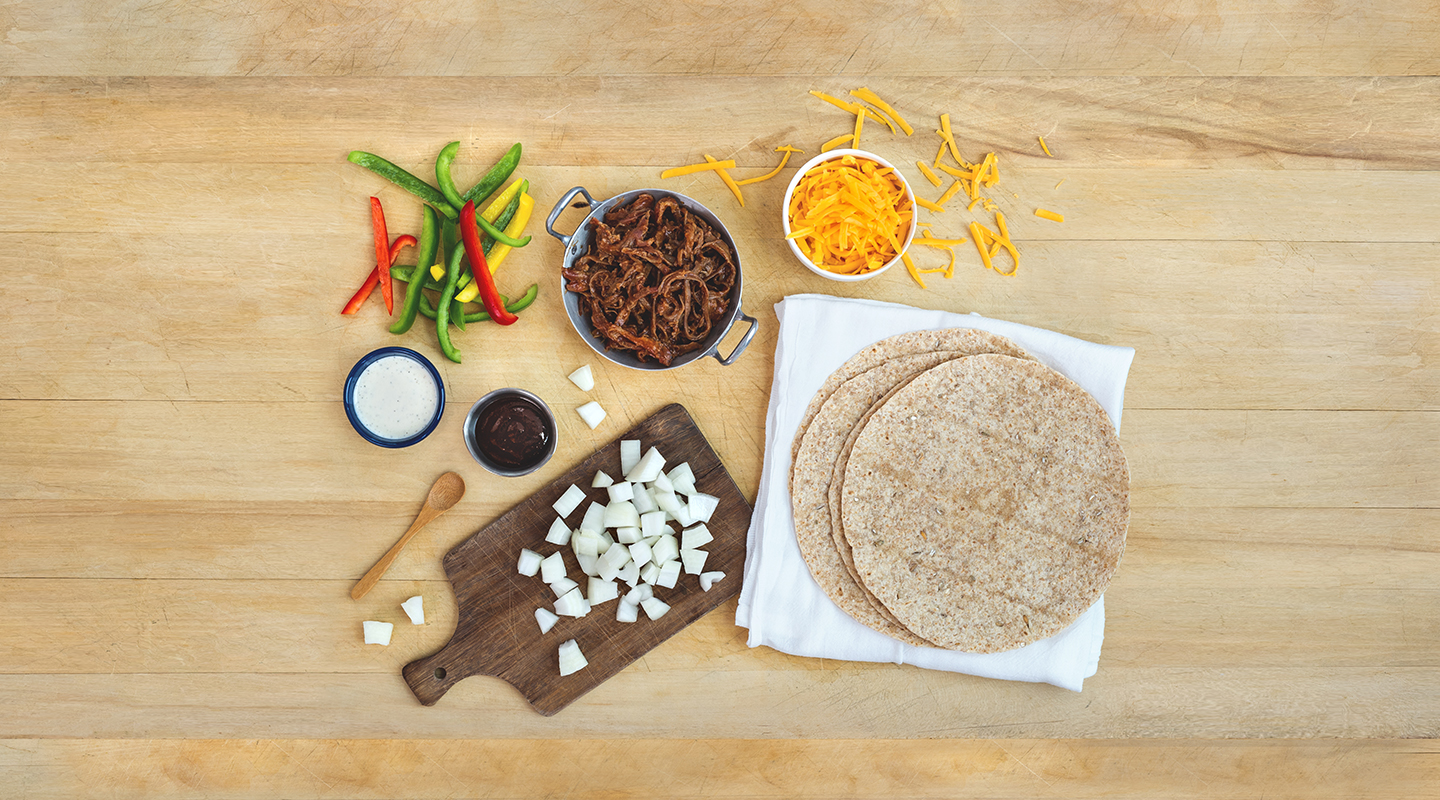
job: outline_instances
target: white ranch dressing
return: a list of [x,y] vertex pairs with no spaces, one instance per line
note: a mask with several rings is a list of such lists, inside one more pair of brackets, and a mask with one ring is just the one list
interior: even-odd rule
[[439,404],[439,391],[435,379],[423,365],[411,358],[393,354],[374,361],[363,370],[355,384],[352,401],[356,416],[363,426],[378,437],[391,440],[404,440],[421,433],[434,417]]

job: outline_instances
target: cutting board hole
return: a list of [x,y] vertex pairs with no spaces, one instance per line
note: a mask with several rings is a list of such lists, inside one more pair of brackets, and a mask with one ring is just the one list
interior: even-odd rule
[[434,672],[435,678],[439,680],[444,680],[447,674],[445,668],[436,668]]

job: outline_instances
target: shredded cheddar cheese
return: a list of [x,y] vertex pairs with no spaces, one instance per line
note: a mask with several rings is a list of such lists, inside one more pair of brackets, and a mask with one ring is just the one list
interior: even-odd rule
[[928,290],[928,287],[918,272],[914,263],[908,252],[902,254],[902,260],[911,276],[922,289]]
[[902,182],[894,171],[868,159],[844,155],[818,164],[803,176],[796,186],[787,210],[792,232],[789,237],[811,262],[821,269],[842,274],[859,275],[879,269],[901,254],[913,214]]
[[[908,137],[913,134],[913,129],[906,120],[876,94],[867,88],[863,87],[850,92],[851,95],[873,105],[886,115],[893,119],[905,133]],[[895,130],[892,125],[892,133]]]
[[813,89],[810,94],[824,101],[853,114],[863,114],[889,127],[892,132],[896,132],[895,127],[888,119],[858,103],[849,102]]
[[840,146],[845,143],[853,141],[853,133],[847,133],[830,140],[822,144],[820,148],[821,152],[825,152]]
[[1054,156],[1048,147],[1042,135],[1037,137],[1037,138],[1042,149],[1044,153],[1048,156],[1053,158]]
[[956,179],[951,185],[936,202],[942,206],[955,196],[963,188],[961,180]]
[[743,209],[745,204],[742,192],[736,183],[727,172],[727,168],[719,165],[728,164],[732,167],[734,166],[733,160],[729,160],[722,162],[718,161],[708,154],[705,154],[706,161],[710,164],[715,165],[715,169],[726,185],[732,192]]
[[865,115],[862,109],[857,108],[857,112],[855,115],[855,122],[853,134],[853,147],[859,148]]
[[1049,220],[1057,222],[1063,222],[1064,218],[1062,214],[1038,207],[1035,212],[1036,216]]
[[942,180],[922,161],[915,162],[923,176],[937,188],[942,184]]
[[802,153],[805,151],[787,145],[776,147],[776,152],[784,152],[780,164],[772,171],[764,175],[741,180],[736,182],[736,186],[742,186],[767,180],[776,176],[779,172],[783,170],[791,153],[797,152]]
[[695,164],[666,170],[661,173],[661,178],[665,179],[693,174],[709,170],[722,170],[735,168],[736,164],[734,160],[715,161],[711,159],[706,163]]
[[933,212],[941,213],[944,211],[944,207],[918,196],[916,198],[916,204]]

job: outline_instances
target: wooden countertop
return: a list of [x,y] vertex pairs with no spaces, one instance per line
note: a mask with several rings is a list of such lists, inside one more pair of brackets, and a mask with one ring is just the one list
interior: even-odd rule
[[[1432,797],[1440,776],[1440,315],[1440,17],[1433,1],[1332,5],[1282,0],[1257,5],[976,3],[905,8],[849,3],[656,5],[520,3],[455,13],[440,3],[187,5],[6,4],[0,19],[0,512],[0,796],[25,798],[618,796],[759,797]],[[449,638],[456,609],[439,565],[442,553],[604,442],[671,400],[685,402],[748,497],[758,486],[780,298],[810,291],[980,313],[1135,349],[1122,437],[1133,472],[1133,518],[1126,557],[1109,594],[1101,667],[1081,693],[893,666],[810,660],[747,647],[731,601],[553,719],[535,714],[508,684],[473,677],[429,709],[414,701],[398,669]],[[1023,257],[1017,277],[1000,278],[960,247],[955,277],[921,289],[900,269],[860,286],[828,282],[799,268],[777,236],[782,177],[746,188],[743,210],[711,174],[664,181],[718,211],[741,242],[747,308],[762,331],[737,363],[638,375],[594,359],[566,322],[557,292],[559,245],[542,231],[543,214],[572,185],[601,196],[660,182],[659,170],[713,156],[737,160],[737,178],[767,172],[783,143],[814,151],[849,126],[846,115],[806,94],[865,86],[893,102],[918,128],[910,140],[868,125],[862,143],[903,165],[935,156],[937,115],[949,112],[965,155],[999,154],[997,193]],[[424,175],[441,145],[458,138],[463,184],[518,140],[537,202],[536,241],[504,265],[503,286],[541,282],[541,298],[513,328],[479,325],[459,336],[465,363],[444,362],[426,325],[393,338],[374,300],[354,319],[336,313],[373,264],[366,197],[382,197],[393,233],[418,231],[419,203],[343,159],[349,149],[372,150]],[[380,450],[351,432],[339,401],[344,374],[363,352],[394,343],[421,349],[443,370],[451,403],[436,434],[406,451]],[[548,467],[524,479],[492,479],[467,456],[458,431],[468,404],[493,387],[529,387],[561,412],[561,448]],[[454,468],[470,483],[465,501],[419,536],[368,598],[352,603],[346,591],[407,526],[433,478]],[[432,618],[383,649],[360,644],[360,620],[399,617],[398,601],[421,593]],[[569,409],[598,399],[611,417],[592,434]],[[933,229],[958,236],[975,216],[953,202]],[[583,362],[597,368],[598,388],[583,396],[564,377]],[[1062,225],[1032,216],[1042,206],[1065,214]]]

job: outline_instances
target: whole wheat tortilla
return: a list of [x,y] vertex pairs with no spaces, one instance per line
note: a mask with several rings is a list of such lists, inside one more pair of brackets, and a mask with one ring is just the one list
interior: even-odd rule
[[1009,650],[1058,633],[1094,603],[1111,579],[1123,552],[1128,516],[1129,472],[1114,429],[1100,404],[1077,385],[1039,363],[998,355],[979,355],[943,363],[917,376],[876,409],[856,437],[845,468],[841,490],[841,521],[861,582],[909,631],[942,647],[982,653]]
[[915,375],[946,360],[978,353],[1008,353],[1029,359],[1022,349],[1003,337],[968,328],[906,333],[877,343],[855,355],[827,380],[807,411],[806,422],[795,438],[791,475],[791,499],[798,544],[816,582],[843,611],[872,628],[909,644],[935,646],[900,626],[897,620],[854,579],[852,570],[842,561],[831,519],[838,518],[838,501],[832,513],[832,478],[842,447],[852,429],[875,402]]

